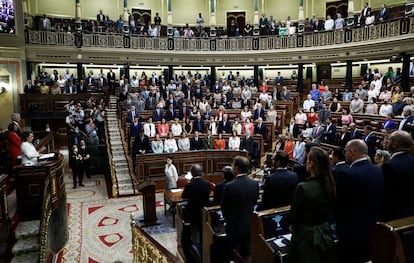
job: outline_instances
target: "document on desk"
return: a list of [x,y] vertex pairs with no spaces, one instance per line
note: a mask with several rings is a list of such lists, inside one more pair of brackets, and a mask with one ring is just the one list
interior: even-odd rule
[[42,154],[41,155],[40,153],[39,160],[43,160],[47,159],[52,158],[56,155],[55,154],[53,151],[52,153]]
[[171,192],[174,193],[182,192],[184,190],[182,189],[170,189]]

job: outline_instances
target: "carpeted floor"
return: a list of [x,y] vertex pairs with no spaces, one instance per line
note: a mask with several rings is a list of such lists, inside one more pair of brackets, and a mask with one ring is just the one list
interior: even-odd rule
[[[60,253],[56,262],[60,263],[67,262],[75,263],[79,262],[83,263],[106,262],[110,263],[115,262],[132,262],[130,215],[132,211],[137,218],[143,217],[142,200],[141,196],[109,199],[107,197],[105,181],[103,176],[96,175],[91,179],[85,181],[85,187],[72,189],[71,175],[70,173],[65,176],[68,200],[68,220],[70,235],[68,243]],[[176,232],[172,225],[172,216],[164,217],[163,196],[162,192],[156,195],[157,206],[156,211],[159,225],[144,228],[147,233],[151,234],[155,239],[174,254],[176,254]]]

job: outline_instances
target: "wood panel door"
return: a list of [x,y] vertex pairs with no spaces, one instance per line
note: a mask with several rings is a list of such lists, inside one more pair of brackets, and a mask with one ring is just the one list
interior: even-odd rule
[[329,64],[324,64],[322,65],[317,65],[317,80],[318,82],[322,80],[330,80],[331,78],[331,65]]
[[336,18],[336,14],[339,13],[343,16],[341,17],[344,18],[348,17],[348,0],[340,0],[342,1],[338,1],[326,3],[326,15],[330,15],[334,20]]
[[240,34],[242,34],[246,21],[246,14],[243,10],[242,12],[227,12],[227,28],[229,28],[231,24],[231,21],[234,20],[239,30]]

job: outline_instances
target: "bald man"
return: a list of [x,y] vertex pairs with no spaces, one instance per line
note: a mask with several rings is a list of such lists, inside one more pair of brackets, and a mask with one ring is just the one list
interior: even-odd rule
[[375,222],[380,221],[380,213],[384,184],[381,168],[371,163],[368,158],[368,148],[364,141],[355,138],[347,143],[345,149],[345,158],[350,167],[343,175],[337,178],[337,234],[340,241],[339,246],[339,256],[340,262],[365,262],[371,260],[371,228]]
[[394,131],[389,138],[389,150],[392,155],[390,161],[384,163],[382,167],[384,176],[384,187],[385,191],[384,196],[383,219],[386,221],[393,220],[414,215],[414,200],[412,192],[412,187],[414,184],[414,175],[412,171],[413,169],[414,157],[410,151],[413,145],[413,141],[410,134],[404,131]]

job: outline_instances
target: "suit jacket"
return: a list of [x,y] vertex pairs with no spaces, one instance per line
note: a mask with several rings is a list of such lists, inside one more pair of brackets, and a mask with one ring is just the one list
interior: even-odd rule
[[83,93],[87,92],[87,87],[84,83],[83,85],[78,85],[77,88],[77,93]]
[[201,133],[204,133],[205,130],[204,121],[203,119],[197,120],[199,119],[195,119],[193,125],[193,132],[197,131]]
[[36,93],[36,86],[32,84],[29,86],[27,83],[24,88],[24,93],[27,94]]
[[384,195],[383,216],[383,220],[388,221],[410,216],[414,216],[414,199],[412,195],[412,187],[414,184],[414,178],[412,170],[412,164],[414,163],[414,159],[413,155],[407,152],[404,152],[396,155],[382,166],[384,178]]
[[344,137],[343,139],[342,137],[342,133],[339,135],[338,140],[338,146],[343,147],[341,148],[345,148],[346,143],[350,141],[348,140],[351,140],[351,134],[348,132],[347,132]]
[[262,123],[260,128],[258,123],[257,125],[256,125],[254,129],[254,133],[257,134],[263,135],[261,136],[264,138],[266,138],[267,133],[267,129],[264,123]]
[[277,76],[275,79],[275,84],[282,84],[284,79],[283,76]]
[[145,150],[147,153],[150,148],[149,137],[145,135],[144,136],[143,138],[142,141],[140,136],[135,137],[134,146],[134,150],[133,154],[135,155],[141,150]]
[[219,133],[223,133],[224,132],[228,134],[231,134],[232,129],[231,126],[230,122],[228,121],[227,120],[225,124],[224,125],[224,121],[220,121],[219,124]]
[[291,94],[290,90],[285,90],[287,91],[282,91],[280,92],[280,96],[281,100],[287,101],[291,99]]
[[154,109],[153,112],[153,121],[156,122],[161,121],[163,118],[163,109]]
[[[371,226],[381,219],[380,213],[384,188],[384,180],[380,166],[372,164],[366,159],[364,160],[354,163],[351,168],[346,171],[345,175],[338,178],[337,184],[337,234],[344,252],[341,256],[347,262],[365,262],[370,258],[371,248]],[[351,253],[348,252],[353,248]]]
[[[128,123],[132,123],[134,118],[133,119],[132,112],[130,111],[128,111],[127,116],[127,121]],[[139,113],[138,110],[135,110],[135,116],[137,116],[139,120]]]
[[136,137],[138,136],[140,131],[141,131],[142,127],[140,122],[137,122],[136,126],[133,121],[130,125],[130,137]]
[[357,139],[362,139],[363,137],[363,135],[361,131],[356,128],[353,132],[351,129],[350,134],[350,140]]
[[327,125],[325,130],[324,132],[323,141],[330,144],[336,144],[336,126],[335,124],[331,124],[330,126]]
[[342,179],[338,177],[344,176],[349,168],[349,165],[345,163],[345,161],[341,162],[340,162],[332,166],[332,173],[335,179],[335,181],[340,180]]
[[191,150],[200,150],[204,148],[203,140],[199,137],[197,141],[196,141],[194,137],[192,138],[191,138],[190,142],[190,146]]
[[171,121],[178,117],[176,112],[175,107],[172,111],[172,113],[170,109],[169,108],[166,112],[166,119],[167,121]]
[[260,113],[259,113],[257,108],[254,112],[254,114],[253,119],[256,120],[260,117],[261,118],[264,120],[265,120],[265,111],[262,107],[260,110]]
[[414,120],[414,116],[408,116],[403,125],[401,130],[403,130],[411,134],[411,135],[414,139],[413,125]]
[[210,135],[210,137],[206,136],[205,136],[203,140],[203,144],[205,149],[214,149],[214,143],[215,139],[213,135]]
[[183,199],[189,199],[185,211],[186,211],[186,215],[190,221],[190,223],[196,226],[201,227],[202,219],[202,210],[204,206],[208,206],[209,204],[210,187],[210,183],[206,180],[199,177],[194,177],[189,183],[185,185],[182,195]]
[[216,185],[214,189],[214,197],[212,203],[213,206],[220,205],[222,200],[223,193],[225,185],[226,185],[232,181],[233,180],[226,180]]
[[325,129],[323,126],[317,126],[319,127],[314,127],[312,133],[312,138],[314,142],[320,143],[322,141]]
[[251,217],[253,210],[259,196],[259,187],[257,182],[252,179],[248,178],[246,174],[239,175],[231,182],[225,185],[222,198],[221,207],[226,223],[226,232],[229,237],[250,233],[251,227]]
[[298,175],[294,172],[284,168],[282,169],[278,169],[268,177],[265,181],[264,186],[264,190],[262,198],[262,208],[265,209],[275,208],[283,206],[290,205],[292,200],[295,189],[298,182]]
[[389,16],[389,9],[387,8],[382,9],[380,10],[378,15],[378,19],[387,20]]
[[374,162],[374,158],[376,151],[376,134],[373,132],[366,136],[365,135],[364,141],[368,147],[368,155],[370,158],[372,162]]
[[[190,116],[190,109],[187,105],[184,111],[184,108],[182,107],[179,108],[179,119],[182,120],[185,118],[183,117],[189,118]],[[184,113],[185,111],[185,116],[184,117]]]

